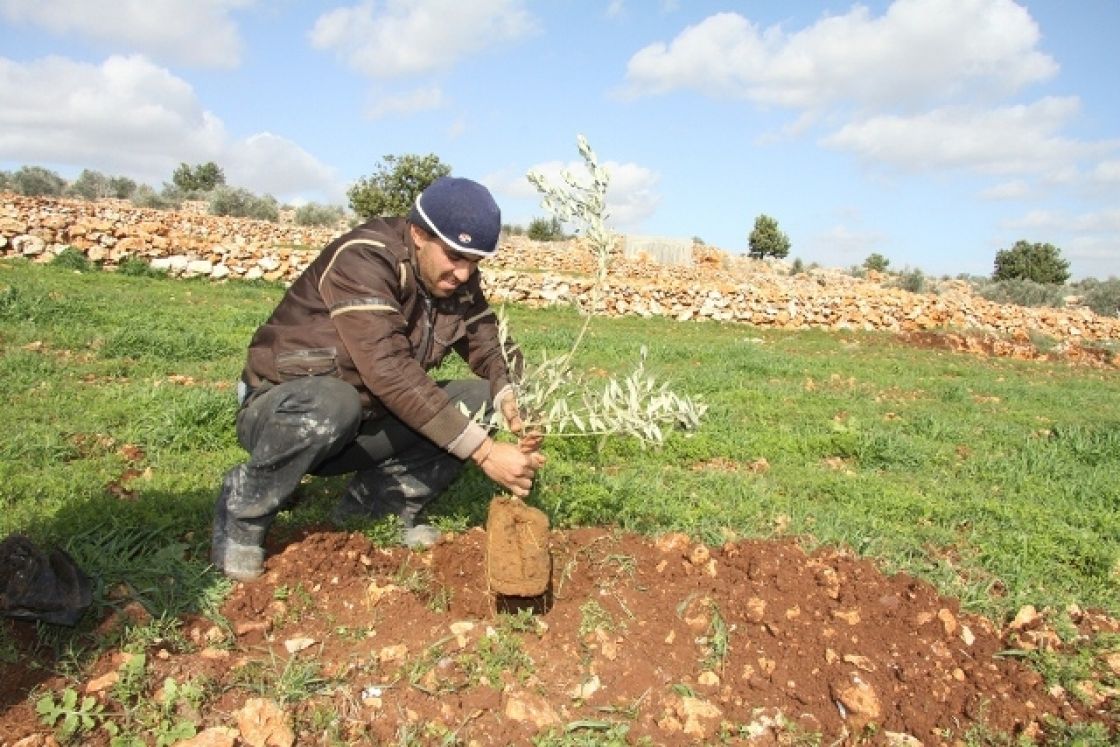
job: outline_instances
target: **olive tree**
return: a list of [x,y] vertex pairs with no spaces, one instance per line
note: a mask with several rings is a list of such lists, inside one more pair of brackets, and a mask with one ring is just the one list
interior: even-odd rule
[[373,175],[359,179],[348,191],[351,209],[358,215],[366,219],[381,216],[406,216],[418,195],[437,178],[450,175],[451,167],[445,164],[434,154],[424,155],[406,154],[401,156],[385,155]]
[[11,189],[16,192],[25,196],[61,196],[66,186],[66,181],[55,172],[39,166],[25,166],[10,175],[10,181]]
[[67,194],[77,196],[87,200],[95,200],[113,196],[113,190],[108,177],[100,172],[84,168],[79,175],[66,189]]
[[172,174],[172,181],[175,187],[185,193],[198,192],[208,192],[225,183],[224,172],[214,161],[192,166],[184,162],[179,165]]
[[1033,243],[1019,239],[1012,248],[999,251],[996,255],[992,279],[997,281],[1026,279],[1037,283],[1052,284],[1063,284],[1070,278],[1069,263],[1061,257],[1060,249],[1049,243]]

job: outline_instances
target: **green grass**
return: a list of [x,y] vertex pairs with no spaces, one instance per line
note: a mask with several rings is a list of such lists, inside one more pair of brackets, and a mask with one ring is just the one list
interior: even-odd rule
[[[575,361],[580,368],[625,373],[648,346],[647,369],[681,393],[701,397],[710,407],[702,428],[692,435],[673,435],[662,449],[644,448],[636,442],[553,437],[545,444],[549,460],[531,499],[559,526],[596,523],[649,533],[673,529],[718,542],[729,529],[740,536],[798,535],[808,546],[842,544],[881,561],[885,569],[928,578],[971,610],[1002,618],[1027,603],[1062,608],[1070,602],[1120,615],[1120,417],[1120,372],[1059,364],[983,358],[905,346],[888,334],[758,329],[739,325],[632,319],[596,319]],[[233,434],[234,388],[248,339],[283,292],[278,286],[197,282],[0,262],[0,391],[6,404],[0,454],[0,534],[23,530],[38,540],[61,542],[83,561],[109,564],[112,578],[136,577],[137,595],[156,613],[210,605],[223,588],[204,568],[211,507],[223,471],[244,457]],[[508,308],[512,329],[530,356],[566,350],[581,321],[575,312]],[[494,486],[472,467],[431,510],[447,526],[481,525]],[[305,485],[303,504],[284,515],[274,531],[323,519],[340,484],[338,478]],[[106,557],[101,549],[104,534],[151,549]],[[141,573],[161,563],[177,581],[169,586]],[[453,363],[441,374],[460,375],[465,368]],[[764,458],[769,468],[750,468]]]

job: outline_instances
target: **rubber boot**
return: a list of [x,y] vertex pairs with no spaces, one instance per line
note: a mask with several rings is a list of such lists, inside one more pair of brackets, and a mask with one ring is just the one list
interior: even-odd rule
[[423,449],[422,453],[390,458],[376,468],[355,473],[331,514],[335,524],[344,525],[360,520],[364,522],[375,521],[394,515],[399,521],[402,529],[400,542],[407,546],[431,546],[438,540],[440,532],[431,525],[418,523],[419,515],[425,506],[441,494],[456,478],[464,467],[463,463],[446,452]]
[[243,465],[239,465],[226,474],[215,508],[215,516],[212,529],[211,562],[228,577],[235,580],[248,581],[259,577],[263,572],[264,551],[263,542],[269,523],[268,519],[250,520],[235,520],[229,514],[229,504],[242,502]]

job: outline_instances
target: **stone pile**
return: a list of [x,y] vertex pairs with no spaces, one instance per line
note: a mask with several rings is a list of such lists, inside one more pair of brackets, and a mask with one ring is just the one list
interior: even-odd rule
[[315,257],[322,246],[341,230],[337,228],[307,227],[242,218],[211,216],[192,204],[180,212],[141,208],[120,200],[89,201],[46,198],[31,198],[0,192],[0,251],[5,256],[23,256],[46,261],[68,246],[83,252],[91,260],[110,268],[127,259],[139,259],[177,275],[206,275],[220,280],[230,276],[251,279],[283,280],[297,275]]
[[[664,266],[644,256],[615,255],[606,287],[596,302],[595,312],[608,315],[662,316],[682,321],[709,320],[769,327],[880,330],[909,334],[939,330],[997,336],[1014,350],[1032,348],[1031,337],[1042,336],[1067,348],[1120,340],[1120,319],[1099,316],[1085,308],[1027,308],[993,303],[972,294],[966,282],[943,282],[937,293],[916,294],[885,284],[885,277],[854,278],[842,272],[818,269],[792,276],[782,267],[725,254],[717,249],[696,245],[691,266]],[[313,228],[239,218],[218,218],[196,210],[175,212],[137,208],[126,202],[30,198],[0,192],[0,254],[46,261],[68,246],[84,252],[89,259],[111,268],[128,258],[143,260],[174,275],[207,276],[215,280],[260,278],[290,283],[314,258],[320,249],[345,227]],[[512,235],[505,238],[497,257],[486,262],[487,293],[495,300],[539,306],[570,302],[573,297],[588,304],[596,260],[578,241],[543,243]]]

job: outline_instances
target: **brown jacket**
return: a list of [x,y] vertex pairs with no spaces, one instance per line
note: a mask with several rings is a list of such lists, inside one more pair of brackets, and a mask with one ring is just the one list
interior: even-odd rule
[[332,241],[290,287],[268,320],[257,330],[250,343],[243,379],[251,389],[308,375],[334,375],[355,386],[370,418],[387,412],[458,457],[465,459],[484,441],[485,430],[453,406],[427,371],[438,365],[453,347],[476,375],[489,380],[494,398],[509,384],[508,370],[499,346],[496,317],[483,296],[478,271],[448,299],[431,298],[417,278],[413,244],[404,218],[374,219]]

